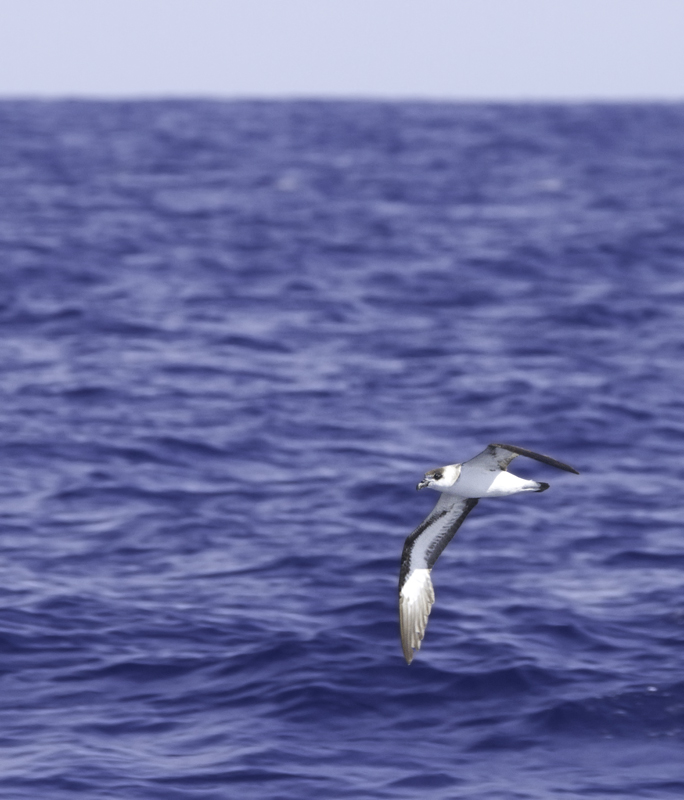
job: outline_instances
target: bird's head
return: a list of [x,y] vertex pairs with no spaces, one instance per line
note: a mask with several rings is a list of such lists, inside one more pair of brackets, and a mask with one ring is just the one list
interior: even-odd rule
[[454,464],[434,469],[426,472],[424,477],[417,485],[416,489],[430,488],[439,491],[443,491],[451,486],[457,481],[461,471],[461,464]]

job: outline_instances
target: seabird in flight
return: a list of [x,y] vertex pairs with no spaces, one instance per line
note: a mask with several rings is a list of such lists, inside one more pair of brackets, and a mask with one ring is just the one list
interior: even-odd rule
[[480,498],[501,497],[523,492],[542,492],[549,488],[549,484],[523,479],[508,472],[507,467],[519,454],[566,471],[579,474],[574,468],[557,460],[514,445],[490,444],[482,453],[462,464],[453,464],[428,471],[416,489],[431,488],[441,493],[436,505],[429,515],[406,539],[402,553],[399,583],[399,613],[403,653],[408,663],[412,662],[414,649],[420,649],[432,605],[435,599],[430,573],[440,555]]

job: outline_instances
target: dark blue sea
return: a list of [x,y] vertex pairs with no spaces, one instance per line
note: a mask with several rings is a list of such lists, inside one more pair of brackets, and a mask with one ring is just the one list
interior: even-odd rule
[[[0,796],[13,800],[341,800],[682,800],[684,781],[684,105],[480,105],[363,102],[5,102],[0,103]],[[548,454],[581,470],[578,477],[520,457],[511,471],[552,484],[549,492],[480,502],[432,573],[437,597],[422,649],[407,667],[398,637],[397,579],[403,540],[431,509],[437,495],[414,490],[426,469],[467,459],[501,440]]]

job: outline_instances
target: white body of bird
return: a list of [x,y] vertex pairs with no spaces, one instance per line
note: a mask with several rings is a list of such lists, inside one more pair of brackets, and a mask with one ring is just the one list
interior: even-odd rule
[[536,481],[523,479],[504,470],[486,471],[467,462],[462,465],[449,465],[453,466],[461,466],[460,473],[454,483],[450,486],[431,485],[427,487],[443,493],[464,498],[485,498],[502,497],[522,492],[535,492],[542,491],[548,484],[541,484]]

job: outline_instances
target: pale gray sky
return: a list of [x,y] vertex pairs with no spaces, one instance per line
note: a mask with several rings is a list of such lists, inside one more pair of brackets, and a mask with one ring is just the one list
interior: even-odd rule
[[153,96],[280,97],[364,97],[474,99],[684,99],[684,0],[0,0],[0,96],[148,97]]

